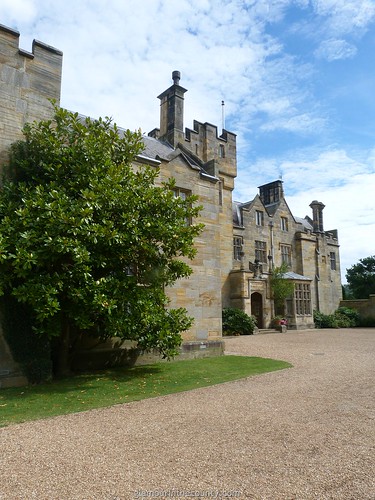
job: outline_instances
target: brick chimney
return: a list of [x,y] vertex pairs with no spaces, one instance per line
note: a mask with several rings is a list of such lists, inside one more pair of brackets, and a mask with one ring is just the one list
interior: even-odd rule
[[180,86],[179,83],[181,75],[179,71],[173,71],[172,75],[173,85],[157,97],[161,100],[160,115],[160,132],[159,139],[168,142],[172,147],[177,147],[178,142],[182,142],[184,139],[183,124],[184,100],[184,94],[187,90]]

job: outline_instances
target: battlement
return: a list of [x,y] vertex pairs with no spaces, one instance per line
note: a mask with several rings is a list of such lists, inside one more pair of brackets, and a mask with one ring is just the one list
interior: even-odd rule
[[32,48],[32,52],[27,51],[19,47],[19,39],[20,35],[19,31],[0,24],[0,38],[3,38],[2,43],[5,39],[8,43],[10,48],[13,48],[17,50],[20,55],[31,59],[42,56],[44,52],[49,52],[56,55],[62,59],[63,52],[59,50],[54,47],[37,40],[33,40]]
[[19,42],[20,32],[0,24],[0,110],[1,122],[0,127],[1,131],[0,138],[0,164],[7,161],[9,145],[22,138],[22,130],[25,123],[51,118],[53,111],[51,100],[55,100],[58,105],[60,101],[62,66],[63,53],[57,49],[40,41],[34,40],[32,46],[32,53],[19,48]]
[[193,129],[185,128],[185,141],[190,150],[202,159],[205,163],[215,162],[217,171],[215,175],[223,174],[233,178],[236,178],[236,135],[224,129],[219,137],[217,126],[208,123],[204,123],[194,120],[193,125]]
[[339,245],[338,240],[338,230],[336,229],[333,230],[325,231],[325,235],[327,242],[328,243],[332,245]]

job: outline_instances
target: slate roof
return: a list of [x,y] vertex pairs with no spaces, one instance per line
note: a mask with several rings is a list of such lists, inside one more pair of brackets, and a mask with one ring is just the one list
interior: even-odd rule
[[150,158],[155,159],[158,157],[166,159],[174,152],[174,148],[168,144],[161,141],[155,138],[143,135],[142,138],[145,148],[141,155]]
[[306,218],[295,217],[296,222],[303,225],[305,229],[312,231],[313,229],[313,227]]
[[284,273],[283,277],[286,279],[298,280],[305,281],[311,281],[311,278],[295,273],[291,271],[287,271],[289,272]]
[[241,208],[242,203],[234,201],[232,204],[233,221],[233,225],[242,227],[242,220],[240,206]]

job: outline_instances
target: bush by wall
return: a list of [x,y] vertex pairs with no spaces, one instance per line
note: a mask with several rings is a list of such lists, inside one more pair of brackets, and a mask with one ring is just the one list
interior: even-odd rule
[[360,322],[359,314],[356,310],[345,307],[339,307],[333,314],[327,315],[322,313],[318,311],[314,311],[314,322],[316,328],[348,328],[358,326]]
[[223,335],[248,335],[253,334],[254,330],[256,327],[256,321],[255,317],[247,315],[244,311],[234,308],[225,308],[222,313],[223,325]]

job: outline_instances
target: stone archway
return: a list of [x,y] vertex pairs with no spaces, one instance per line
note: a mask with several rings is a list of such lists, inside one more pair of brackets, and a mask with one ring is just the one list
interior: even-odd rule
[[259,292],[255,292],[251,294],[251,314],[256,317],[257,323],[257,327],[260,329],[264,328],[263,321],[263,300],[262,296]]

